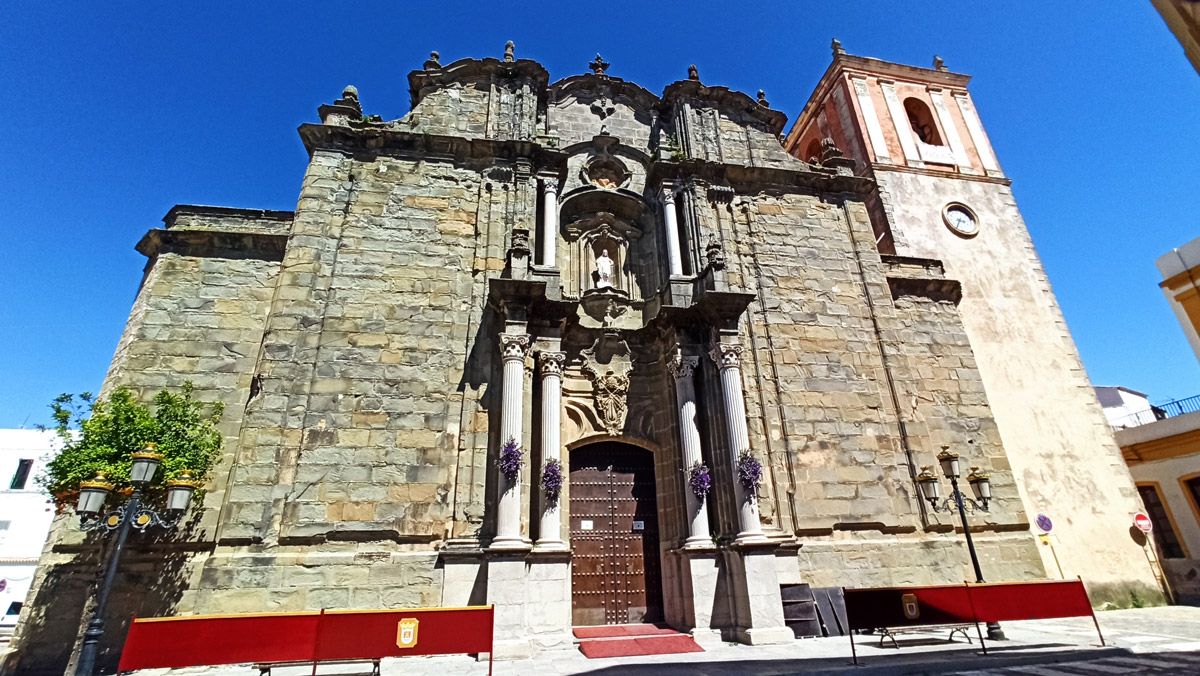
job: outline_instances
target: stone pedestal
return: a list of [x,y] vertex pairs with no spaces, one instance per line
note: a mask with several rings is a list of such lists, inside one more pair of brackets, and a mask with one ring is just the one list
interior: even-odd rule
[[525,659],[532,656],[535,651],[530,639],[525,617],[526,601],[529,597],[527,583],[525,552],[493,552],[489,553],[487,564],[487,603],[494,606],[494,659],[503,660]]
[[486,567],[481,549],[456,551],[449,549],[441,551],[440,556],[443,573],[441,607],[461,607],[484,604],[486,596]]
[[571,574],[570,553],[565,551],[535,551],[527,558],[527,597],[525,601],[524,619],[527,635],[536,650],[572,649],[574,641],[571,631],[571,593],[570,584]]
[[679,605],[679,615],[676,619],[677,627],[682,630],[692,630],[697,639],[709,637],[718,642],[720,637],[713,632],[713,622],[715,603],[727,603],[727,599],[717,599],[718,581],[720,577],[720,553],[711,545],[705,548],[694,546],[678,549],[673,552],[678,568],[680,597],[678,601]]
[[795,640],[793,632],[784,622],[782,602],[775,557],[777,546],[770,542],[740,545],[727,553],[731,576],[731,588],[735,617],[734,636],[739,642],[751,645],[786,643]]

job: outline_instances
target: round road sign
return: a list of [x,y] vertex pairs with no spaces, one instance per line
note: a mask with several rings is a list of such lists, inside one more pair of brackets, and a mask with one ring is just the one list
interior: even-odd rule
[[1140,530],[1145,533],[1150,533],[1153,529],[1153,525],[1151,520],[1148,515],[1143,512],[1138,512],[1134,517],[1134,525]]
[[1052,532],[1053,525],[1052,520],[1047,515],[1039,513],[1036,517],[1035,522],[1039,529],[1046,533]]

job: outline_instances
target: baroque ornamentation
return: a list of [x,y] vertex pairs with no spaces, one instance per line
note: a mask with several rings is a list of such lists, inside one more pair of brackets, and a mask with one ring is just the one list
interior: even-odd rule
[[698,365],[699,358],[695,356],[684,356],[680,351],[676,351],[672,359],[668,361],[666,367],[669,373],[676,379],[688,379],[692,377],[696,366]]
[[593,376],[594,399],[596,411],[608,432],[614,435],[619,434],[624,426],[627,413],[627,405],[626,401],[629,387],[629,376],[610,371],[603,374],[597,374]]
[[510,251],[516,255],[529,256],[531,252],[529,237],[529,230],[525,228],[514,228],[512,232]]
[[538,356],[542,375],[557,375],[561,376],[565,362],[566,357],[565,353],[559,352],[551,352],[541,351]]
[[524,361],[529,349],[531,342],[529,335],[520,334],[516,335],[510,334],[500,334],[500,340],[503,358],[505,361],[512,360],[517,360]]
[[714,270],[724,270],[726,263],[722,246],[716,238],[711,238],[706,247],[706,257],[709,267]]
[[741,354],[743,350],[742,346],[734,344],[717,343],[711,350],[709,355],[713,360],[721,369],[734,368],[740,368]]

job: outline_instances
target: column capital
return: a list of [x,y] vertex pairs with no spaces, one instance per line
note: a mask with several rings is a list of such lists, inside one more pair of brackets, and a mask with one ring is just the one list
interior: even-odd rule
[[562,352],[540,351],[538,354],[538,362],[540,366],[540,372],[543,377],[551,375],[561,376],[566,358],[566,354]]
[[739,368],[741,360],[742,346],[737,344],[717,343],[709,352],[710,357],[722,370],[730,368]]
[[661,191],[662,201],[663,199],[664,204],[674,204],[675,198],[675,194],[673,188],[668,187],[664,186]]
[[672,358],[668,361],[666,367],[668,372],[677,380],[683,380],[690,379],[693,375],[694,369],[698,364],[699,358],[695,356],[684,356],[681,351],[676,351]]
[[531,343],[530,335],[520,334],[501,334],[500,339],[503,361],[518,360],[523,362],[528,353]]
[[541,179],[544,189],[549,193],[557,193],[559,189],[559,182],[557,178],[551,178],[545,177]]

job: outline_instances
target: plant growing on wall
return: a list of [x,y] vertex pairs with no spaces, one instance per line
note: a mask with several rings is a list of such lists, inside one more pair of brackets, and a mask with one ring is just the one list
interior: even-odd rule
[[510,437],[503,445],[500,453],[498,463],[500,471],[505,478],[509,487],[516,485],[519,481],[523,454],[516,440]]
[[551,459],[546,462],[543,468],[541,480],[541,484],[549,506],[555,506],[558,504],[564,481],[562,462],[556,459]]
[[744,449],[738,453],[736,467],[737,479],[745,490],[751,500],[756,499],[756,489],[762,480],[763,469],[761,464],[749,449]]
[[155,395],[151,407],[138,401],[132,390],[121,386],[106,399],[97,399],[87,392],[78,395],[62,394],[51,403],[54,422],[53,429],[63,441],[63,446],[38,481],[60,507],[72,502],[80,482],[92,479],[99,473],[118,486],[128,483],[133,453],[142,450],[149,443],[154,443],[163,456],[162,465],[150,486],[159,486],[186,471],[197,481],[205,481],[219,458],[222,440],[217,424],[223,411],[221,403],[207,404],[193,399],[193,386],[189,381],[177,392],[164,390]]
[[701,461],[695,461],[687,471],[688,481],[689,487],[691,491],[700,502],[704,502],[712,487],[712,477],[709,468]]

